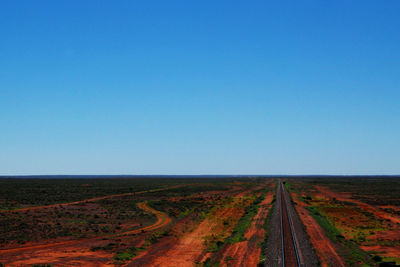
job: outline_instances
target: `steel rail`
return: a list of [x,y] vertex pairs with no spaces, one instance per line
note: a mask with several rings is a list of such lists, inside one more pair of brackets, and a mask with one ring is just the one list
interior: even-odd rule
[[[301,267],[301,263],[300,262],[298,250],[295,238],[294,231],[294,227],[293,227],[291,215],[288,208],[288,205],[286,205],[286,208],[288,216],[289,223],[291,231],[292,236],[292,240],[293,242],[296,255],[297,263],[299,267]],[[284,193],[285,204],[287,202],[286,197]]]
[[283,224],[282,205],[282,199],[284,200],[283,203],[284,202],[286,210],[290,228],[293,243],[298,267],[301,267],[298,250],[294,234],[294,228],[292,222],[291,215],[289,211],[288,206],[286,202],[287,201],[286,196],[284,193],[283,185],[281,181],[280,183],[280,195],[281,193],[280,200],[280,211],[281,211],[280,215],[281,223],[281,231],[282,251],[282,266],[285,267],[284,243],[283,232]]

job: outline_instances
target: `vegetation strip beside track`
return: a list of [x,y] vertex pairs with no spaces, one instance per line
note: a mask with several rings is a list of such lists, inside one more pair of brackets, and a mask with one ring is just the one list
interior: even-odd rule
[[270,234],[270,229],[271,217],[272,219],[274,209],[277,201],[276,200],[277,194],[276,194],[278,183],[277,183],[275,187],[275,188],[272,201],[271,201],[269,209],[263,225],[264,231],[264,238],[260,243],[261,250],[260,259],[259,263],[263,265],[264,265],[266,258],[265,252],[267,248],[267,240]]
[[[371,256],[366,252],[361,249],[355,240],[347,239],[343,236],[343,234],[324,211],[327,208],[336,208],[336,204],[341,208],[341,203],[336,199],[336,195],[330,195],[330,191],[324,188],[315,185],[316,192],[323,193],[328,197],[329,201],[327,202],[324,201],[320,203],[316,198],[309,196],[304,197],[297,189],[290,184],[286,183],[286,185],[297,197],[296,203],[303,203],[301,208],[303,208],[308,211],[308,215],[312,217],[319,226],[325,235],[329,240],[326,245],[324,252],[328,251],[328,255],[331,254],[327,259],[326,255],[320,259],[324,262],[330,262],[331,265],[334,261],[335,266],[346,265],[352,266],[355,264],[364,264],[370,266],[374,266]],[[322,242],[319,238],[316,248],[319,252],[324,251],[318,246]],[[334,246],[329,248],[330,242]],[[312,201],[317,201],[317,205]]]
[[[264,236],[264,232],[260,235],[257,236],[257,232],[261,229],[265,231],[264,227],[266,218],[271,206],[271,202],[273,198],[272,193],[269,189],[261,191],[259,196],[251,196],[252,201],[245,208],[243,214],[234,227],[230,236],[227,237],[214,248],[209,256],[203,263],[198,265],[199,266],[207,267],[212,266],[238,266],[241,264],[245,263],[249,266],[256,266],[262,256],[262,245]],[[245,255],[249,256],[251,253],[254,258],[244,260]],[[261,219],[261,223],[256,221]]]

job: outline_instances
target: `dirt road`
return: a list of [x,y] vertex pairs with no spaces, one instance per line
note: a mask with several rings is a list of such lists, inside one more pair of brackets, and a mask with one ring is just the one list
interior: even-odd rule
[[[8,249],[1,249],[0,252],[2,263],[20,266],[30,265],[40,263],[65,263],[67,258],[70,265],[74,266],[104,266],[109,265],[109,262],[113,255],[110,253],[99,251],[94,252],[90,251],[90,247],[101,241],[104,235],[91,238],[79,239],[47,244],[27,246]],[[116,234],[116,236],[119,236],[127,234],[135,234],[158,229],[163,227],[170,223],[171,221],[167,214],[156,210],[148,206],[146,202],[141,202],[137,206],[147,212],[153,213],[157,217],[157,221],[152,225],[129,231],[127,231]],[[86,257],[88,260],[84,261]]]
[[42,209],[50,208],[67,206],[80,204],[88,202],[94,202],[106,199],[128,196],[137,195],[146,193],[155,192],[166,190],[174,188],[180,187],[183,185],[175,185],[177,186],[172,186],[165,188],[161,188],[136,192],[127,193],[104,196],[87,199],[82,200],[78,201],[63,203],[47,205],[39,206],[35,206],[17,209],[9,210],[0,210],[0,213],[13,212],[17,212],[32,211]]
[[131,234],[142,233],[140,232],[155,230],[161,228],[165,226],[171,222],[171,218],[166,214],[162,212],[156,210],[148,206],[146,202],[138,203],[138,207],[148,212],[152,213],[157,216],[157,221],[153,224],[149,226],[130,231],[127,231],[119,234],[119,235],[126,234]]
[[[237,204],[240,203],[243,198],[249,191],[244,191],[236,194],[231,203],[219,207],[213,214],[208,216],[204,219],[196,226],[192,230],[183,232],[175,238],[173,237],[168,238],[152,247],[143,254],[133,259],[127,266],[131,267],[148,266],[153,266],[190,267],[194,266],[196,262],[201,262],[211,253],[206,251],[205,239],[214,235],[224,235],[229,236],[238,219],[244,214],[244,208],[239,208]],[[223,223],[228,220],[232,220],[232,225],[227,228]]]

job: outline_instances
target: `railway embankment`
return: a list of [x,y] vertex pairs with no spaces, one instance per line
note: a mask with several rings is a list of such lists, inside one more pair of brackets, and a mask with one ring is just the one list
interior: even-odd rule
[[292,267],[298,266],[307,267],[318,266],[318,259],[309,240],[309,238],[293,206],[290,196],[280,180],[277,188],[276,199],[278,200],[274,208],[270,224],[267,243],[265,252],[265,259],[264,266],[273,267],[279,266]]

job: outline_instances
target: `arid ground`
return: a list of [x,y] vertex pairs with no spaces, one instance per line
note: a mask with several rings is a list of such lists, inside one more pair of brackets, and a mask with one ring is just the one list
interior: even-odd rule
[[[283,263],[282,246],[280,242],[282,205],[293,229],[293,239],[299,250],[299,260],[303,266],[376,266],[389,262],[400,264],[400,179],[363,177],[353,178],[334,177],[328,178],[289,178],[251,177],[195,178],[116,178],[22,179],[0,179],[0,263],[4,266],[210,266],[271,266]],[[282,193],[288,203],[281,204]],[[279,262],[273,264],[271,258]],[[291,263],[285,266],[298,266]],[[277,196],[279,186],[281,191]]]

